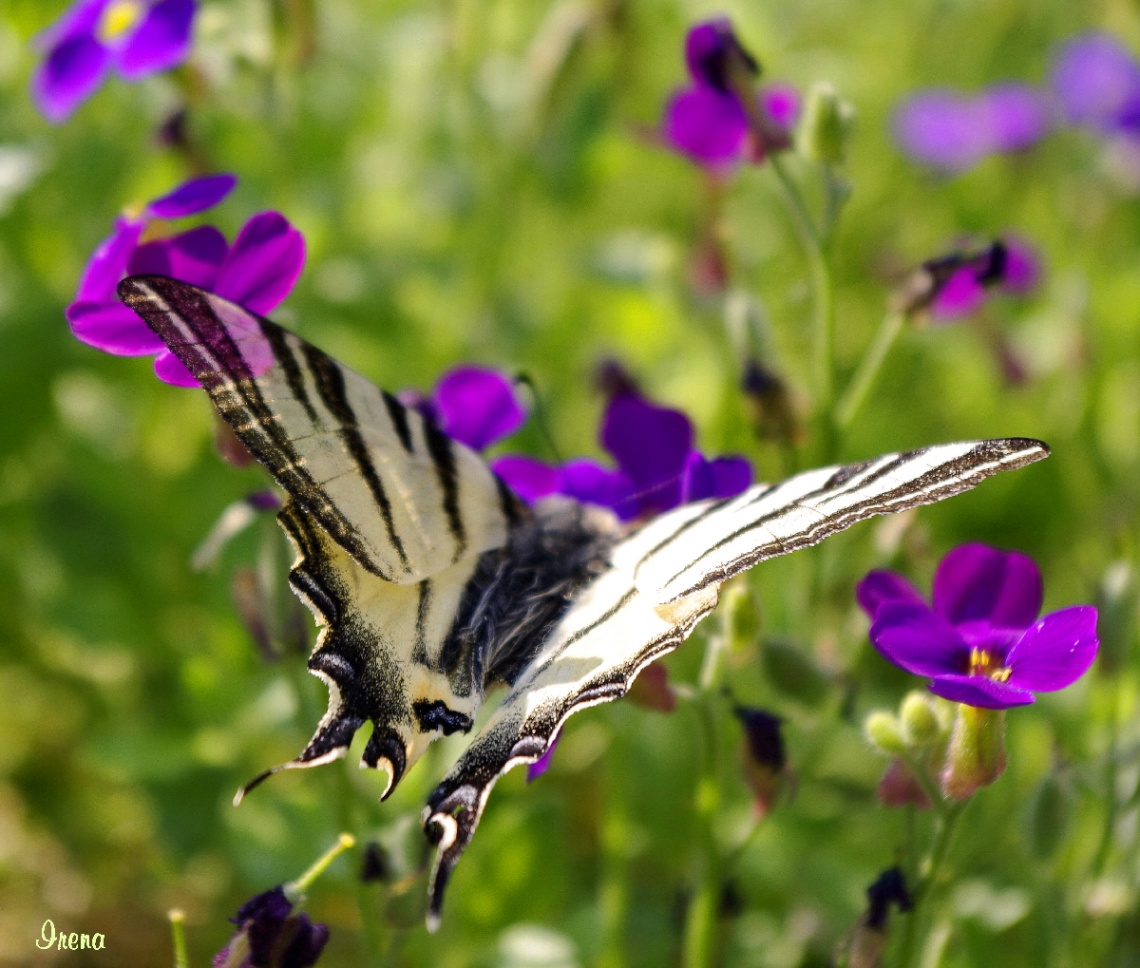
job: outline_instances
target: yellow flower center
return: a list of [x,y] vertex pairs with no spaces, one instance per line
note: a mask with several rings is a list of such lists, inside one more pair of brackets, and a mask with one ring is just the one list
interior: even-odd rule
[[994,654],[988,650],[975,647],[970,650],[968,675],[976,675],[985,676],[999,682],[1004,682],[1008,680],[1011,674],[1011,669],[1000,665]]
[[98,28],[99,39],[105,43],[112,43],[120,39],[135,26],[144,12],[145,4],[142,0],[112,0],[104,10]]

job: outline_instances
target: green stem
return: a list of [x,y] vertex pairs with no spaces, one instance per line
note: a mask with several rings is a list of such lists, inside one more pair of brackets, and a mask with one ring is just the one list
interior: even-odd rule
[[189,968],[189,959],[184,925],[185,919],[185,913],[178,909],[168,911],[168,917],[171,925],[174,953],[174,968]]
[[930,777],[927,769],[914,757],[908,753],[902,753],[899,757],[907,765],[930,802],[933,810],[940,816],[944,816],[947,811],[946,802],[941,792]]
[[858,366],[847,388],[836,406],[836,423],[840,431],[845,431],[850,427],[863,405],[887,355],[901,332],[905,321],[905,314],[892,311],[886,314]]
[[921,879],[913,892],[913,908],[906,916],[896,964],[900,968],[909,968],[916,963],[916,948],[919,927],[925,919],[927,904],[935,886],[949,850],[958,823],[969,801],[954,802],[940,817],[938,830]]
[[[698,704],[705,748],[696,793],[696,811],[699,827],[695,890],[686,911],[682,951],[682,968],[709,968],[712,962],[719,868],[712,831],[718,804],[716,722],[710,705],[714,697],[708,690],[699,697]],[[706,649],[706,665],[710,653]]]
[[831,416],[833,393],[834,341],[834,305],[831,272],[824,240],[811,215],[801,192],[778,154],[772,154],[769,159],[797,228],[809,264],[814,298],[813,371],[816,395],[816,412],[821,425],[824,442],[825,458],[830,458],[835,448],[836,438]]
[[1092,865],[1092,876],[1095,880],[1101,877],[1107,864],[1115,838],[1115,827],[1119,809],[1117,791],[1118,752],[1119,732],[1118,726],[1119,688],[1113,688],[1111,692],[1112,698],[1109,713],[1109,740],[1105,766],[1105,790],[1106,810],[1100,843]]
[[700,718],[703,747],[702,765],[696,788],[696,814],[699,827],[697,849],[694,893],[686,911],[682,953],[682,968],[708,968],[712,964],[720,865],[713,833],[720,795],[718,779],[718,732],[714,705],[720,658],[731,635],[731,610],[724,609],[721,629],[708,637],[698,682],[697,708]]
[[310,867],[301,877],[285,886],[285,894],[295,903],[318,877],[323,874],[338,856],[345,851],[355,846],[356,840],[351,834],[342,833],[335,844]]

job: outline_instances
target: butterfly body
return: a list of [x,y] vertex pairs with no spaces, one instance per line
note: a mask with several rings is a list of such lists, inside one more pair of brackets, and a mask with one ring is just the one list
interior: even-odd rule
[[679,645],[716,605],[722,583],[767,558],[806,547],[864,518],[943,499],[972,487],[992,474],[1039,460],[1049,452],[1039,441],[1014,439],[947,444],[799,474],[774,485],[755,485],[736,497],[681,506],[629,531],[607,511],[558,498],[527,508],[471,450],[445,436],[432,422],[291,333],[212,294],[164,277],[131,277],[120,284],[120,293],[206,388],[223,418],[291,496],[278,518],[297,551],[289,582],[322,627],[308,665],[329,687],[330,707],[299,757],[258,777],[237,796],[277,770],[311,766],[343,756],[360,726],[373,724],[362,762],[388,772],[387,796],[435,737],[470,731],[487,692],[501,683],[507,692],[427,802],[422,822],[438,848],[429,891],[429,926],[436,924],[450,873],[474,832],[495,781],[514,765],[538,760],[572,712],[625,695],[641,668]]

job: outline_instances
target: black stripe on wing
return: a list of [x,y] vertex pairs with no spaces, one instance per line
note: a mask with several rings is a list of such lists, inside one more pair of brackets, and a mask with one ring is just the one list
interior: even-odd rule
[[331,358],[307,342],[302,348],[323,403],[340,425],[338,432],[345,447],[365,482],[381,514],[389,540],[406,570],[408,558],[401,538],[395,529],[391,504],[359,427],[355,413],[349,401],[342,370]]
[[[118,284],[120,298],[147,322],[210,395],[218,409],[250,451],[273,475],[363,567],[385,580],[391,580],[375,565],[361,535],[326,495],[320,484],[311,476],[288,435],[265,400],[250,365],[202,291],[163,276],[129,277]],[[285,343],[285,332],[270,321],[248,313],[257,323],[285,377],[287,386],[308,414],[313,412],[297,362]]]
[[[757,529],[770,528],[795,511],[808,511],[820,515],[818,521],[794,531],[772,534],[773,540],[756,544],[752,549],[722,562],[710,562],[704,575],[680,589],[670,589],[666,599],[674,601],[736,575],[764,559],[810,546],[868,517],[933,503],[967,490],[1000,471],[1018,468],[1046,457],[1050,452],[1046,444],[1032,439],[1015,438],[979,442],[957,456],[943,461],[885,491],[873,490],[875,484],[909,464],[936,456],[940,446],[885,456],[881,467],[872,462],[838,469],[823,486],[801,494],[785,506],[766,513],[733,530],[675,572],[663,585],[667,588],[692,569],[700,574],[699,564]],[[830,505],[847,498],[854,500],[829,514],[803,503],[810,498],[821,498]],[[865,499],[859,500],[861,494],[870,489]]]

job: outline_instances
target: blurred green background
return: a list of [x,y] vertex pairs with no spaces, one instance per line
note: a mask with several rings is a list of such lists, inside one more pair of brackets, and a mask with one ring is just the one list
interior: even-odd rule
[[[908,814],[879,806],[873,793],[885,763],[861,739],[862,716],[917,684],[873,655],[851,589],[868,567],[899,567],[926,588],[937,560],[954,544],[975,539],[1033,554],[1046,574],[1046,608],[1094,600],[1108,570],[1127,580],[1136,555],[1140,455],[1140,195],[1108,165],[1098,139],[1063,129],[1023,155],[992,158],[956,179],[936,178],[904,159],[890,139],[891,109],[915,87],[1045,79],[1058,42],[1095,26],[1140,50],[1140,9],[1124,0],[777,0],[710,4],[677,0],[218,0],[202,4],[190,63],[134,86],[111,80],[63,126],[48,125],[27,98],[34,36],[64,9],[58,0],[6,0],[0,12],[0,817],[0,964],[152,966],[172,963],[167,909],[185,909],[193,966],[203,968],[230,935],[226,920],[247,897],[297,876],[344,830],[386,846],[393,879],[362,884],[358,848],[312,887],[307,910],[333,932],[321,965],[649,968],[680,963],[686,907],[699,873],[698,773],[716,775],[715,850],[726,860],[715,964],[768,968],[826,965],[865,907],[864,888],[900,856]],[[215,455],[213,415],[203,394],[159,384],[146,361],[108,357],[73,340],[62,315],[88,257],[123,206],[159,195],[192,173],[185,153],[160,144],[155,132],[181,105],[201,164],[241,176],[237,191],[206,219],[231,236],[252,213],[276,207],[306,234],[308,268],[276,319],[388,388],[429,388],[447,366],[471,360],[530,375],[561,455],[597,454],[597,363],[618,357],[654,398],[690,413],[706,453],[745,452],[766,478],[783,473],[780,447],[752,438],[724,317],[751,313],[769,336],[767,363],[787,380],[799,407],[808,409],[811,298],[806,260],[769,167],[743,167],[730,183],[726,214],[732,282],[727,293],[695,292],[690,273],[708,194],[699,170],[656,140],[663,101],[684,82],[683,36],[694,20],[723,11],[772,77],[799,87],[827,79],[859,112],[847,173],[854,191],[834,244],[838,374],[848,376],[874,332],[900,272],[966,238],[1014,231],[1040,248],[1046,273],[1032,298],[992,300],[972,322],[906,330],[840,455],[847,460],[947,440],[1024,434],[1049,441],[1052,459],[901,522],[870,525],[752,574],[758,628],[731,648],[724,677],[736,699],[783,715],[794,787],[739,851],[754,809],[739,766],[740,727],[722,702],[716,764],[705,767],[695,703],[664,716],[627,701],[573,717],[549,774],[528,788],[521,769],[501,781],[451,887],[440,933],[424,932],[421,804],[462,745],[440,741],[387,804],[379,805],[380,780],[348,761],[279,777],[233,809],[233,790],[264,768],[296,755],[325,707],[325,687],[304,672],[305,646],[266,661],[230,601],[235,569],[286,567],[286,549],[270,519],[233,541],[213,571],[193,573],[188,559],[225,507],[269,480],[257,467],[237,471]],[[1137,965],[1138,659],[1127,627],[1112,639],[1113,659],[1075,687],[1010,714],[1009,773],[978,796],[952,854],[953,881],[940,896],[927,966]],[[33,946],[47,917],[61,929],[106,933],[105,952],[43,952]],[[806,692],[762,643],[790,641],[826,683]],[[667,662],[674,683],[695,682],[704,642],[700,634]],[[508,446],[554,459],[534,419]],[[1018,359],[1026,378],[1015,386],[1001,368],[1001,353]],[[813,171],[785,158],[814,201]]]

